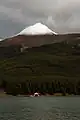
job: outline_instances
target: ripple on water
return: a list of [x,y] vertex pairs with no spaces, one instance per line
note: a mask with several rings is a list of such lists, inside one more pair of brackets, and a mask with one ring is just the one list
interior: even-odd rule
[[78,96],[77,98],[73,97],[68,97],[70,98],[66,97],[65,98],[63,97],[43,97],[35,98],[31,98],[19,97],[21,98],[15,97],[11,97],[13,98],[9,98],[1,99],[0,97],[0,120],[80,120],[80,99]]

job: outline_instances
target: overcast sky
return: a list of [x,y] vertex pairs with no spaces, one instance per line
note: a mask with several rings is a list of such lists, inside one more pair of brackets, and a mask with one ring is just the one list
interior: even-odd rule
[[0,0],[0,37],[4,37],[11,36],[19,32],[30,25],[32,25],[36,23],[36,22],[40,22],[46,25],[50,28],[56,32],[60,33],[75,32],[80,32],[80,0]]

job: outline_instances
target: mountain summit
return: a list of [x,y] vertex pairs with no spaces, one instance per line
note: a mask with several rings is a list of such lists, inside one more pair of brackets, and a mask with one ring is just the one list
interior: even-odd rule
[[53,30],[51,30],[46,26],[40,23],[36,23],[35,25],[30,26],[26,28],[17,35],[39,35],[52,34],[50,35],[54,34],[57,35],[57,33],[52,31]]
[[29,47],[33,47],[40,46],[46,44],[50,44],[54,42],[56,40],[53,38],[57,37],[57,33],[54,32],[46,26],[40,23],[36,23],[36,24],[26,28],[19,33],[11,37],[7,38],[3,41],[1,42],[0,46],[3,46],[1,47],[6,46],[19,46],[19,45],[23,47],[24,46]]

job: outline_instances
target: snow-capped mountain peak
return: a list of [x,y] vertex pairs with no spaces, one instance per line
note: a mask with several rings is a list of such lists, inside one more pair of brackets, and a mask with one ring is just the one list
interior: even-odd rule
[[18,34],[21,35],[42,35],[49,34],[53,34],[57,35],[57,33],[52,31],[53,30],[51,30],[46,26],[40,23],[36,23],[36,24],[26,28]]

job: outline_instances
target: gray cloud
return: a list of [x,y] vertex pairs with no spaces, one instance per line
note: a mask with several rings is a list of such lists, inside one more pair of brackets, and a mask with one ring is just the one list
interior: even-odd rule
[[[35,24],[37,22],[41,22],[45,24],[49,27],[55,31],[59,33],[72,32],[80,32],[80,0],[5,0],[0,0],[0,36],[10,36],[14,34],[15,33],[20,32],[20,30],[29,25]],[[7,28],[4,27],[6,26]]]

